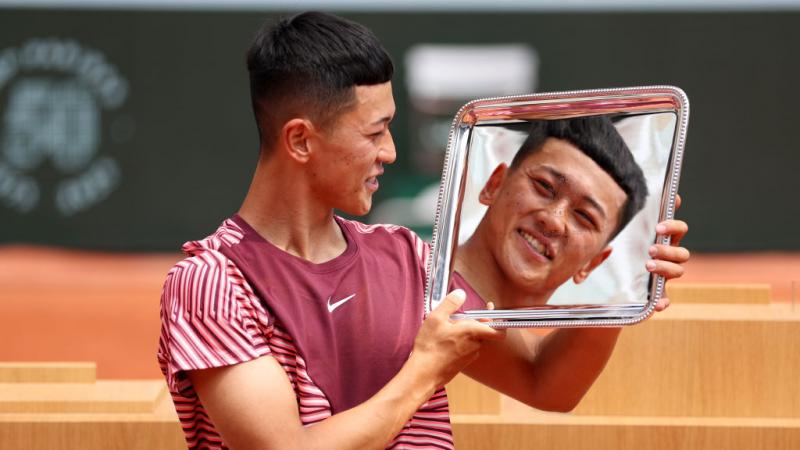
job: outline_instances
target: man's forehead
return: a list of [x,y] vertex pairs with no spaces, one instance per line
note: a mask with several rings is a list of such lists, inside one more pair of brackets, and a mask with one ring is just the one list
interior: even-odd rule
[[623,206],[628,196],[620,185],[614,180],[612,176],[591,158],[573,144],[565,140],[553,138],[548,138],[539,149],[526,156],[518,167],[518,172],[526,175],[532,171],[538,171],[545,172],[556,178],[558,182],[578,191],[583,196],[589,197],[591,202],[607,205],[604,210],[608,218],[615,220],[618,212]]
[[395,105],[392,92],[391,82],[375,85],[361,85],[355,86],[355,109],[362,119],[367,120],[370,124],[384,122],[392,119],[395,112]]
[[550,173],[564,183],[574,183],[588,180],[592,180],[604,185],[613,185],[622,190],[610,174],[606,171],[594,160],[569,141],[553,138],[548,138],[539,149],[528,154],[519,165],[519,168],[529,170],[542,170]]

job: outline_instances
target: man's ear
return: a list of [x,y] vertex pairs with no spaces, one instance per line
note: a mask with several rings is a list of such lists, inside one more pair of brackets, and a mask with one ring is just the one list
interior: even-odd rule
[[586,280],[591,272],[609,257],[612,252],[612,246],[607,246],[589,261],[573,276],[573,280],[575,284],[579,284]]
[[312,151],[309,139],[313,134],[314,126],[309,120],[301,118],[295,118],[286,122],[281,129],[280,140],[280,147],[293,159],[298,162],[303,163],[307,162],[310,156]]
[[487,206],[491,205],[494,201],[501,185],[508,171],[508,167],[506,163],[501,163],[495,168],[479,195],[479,202]]

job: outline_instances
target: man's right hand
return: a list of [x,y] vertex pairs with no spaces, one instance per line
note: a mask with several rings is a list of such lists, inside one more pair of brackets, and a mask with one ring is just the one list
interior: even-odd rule
[[465,300],[466,296],[463,290],[457,289],[450,293],[424,321],[416,337],[413,349],[408,364],[420,369],[436,383],[434,388],[440,387],[450,381],[454,376],[478,357],[483,340],[504,340],[506,331],[494,329],[483,323],[471,319],[461,320],[453,320],[449,317],[460,309]]

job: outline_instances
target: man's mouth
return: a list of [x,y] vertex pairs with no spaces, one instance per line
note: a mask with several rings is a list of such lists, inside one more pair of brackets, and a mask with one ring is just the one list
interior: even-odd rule
[[365,184],[369,190],[373,192],[377,190],[379,188],[379,184],[378,177],[382,175],[384,170],[380,169],[374,176],[369,177],[365,180]]
[[372,176],[367,178],[363,183],[367,185],[367,189],[368,189],[374,192],[378,190],[380,183],[378,183],[378,177],[383,175],[383,167],[380,167],[376,173]]
[[530,246],[534,251],[549,260],[552,260],[553,256],[553,252],[550,246],[542,242],[538,239],[532,235],[523,230],[519,229],[518,232],[522,237]]

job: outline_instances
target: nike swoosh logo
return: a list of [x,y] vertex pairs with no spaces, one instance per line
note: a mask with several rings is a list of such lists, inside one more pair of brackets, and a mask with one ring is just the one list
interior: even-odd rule
[[353,294],[340,300],[332,304],[331,303],[331,297],[328,298],[327,303],[327,307],[330,313],[331,313],[341,305],[355,297],[356,294]]

